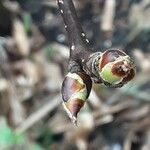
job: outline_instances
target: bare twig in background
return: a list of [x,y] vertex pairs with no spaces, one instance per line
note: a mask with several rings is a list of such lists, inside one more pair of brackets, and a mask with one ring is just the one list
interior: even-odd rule
[[13,35],[16,42],[18,52],[16,53],[19,54],[22,56],[28,56],[30,52],[30,48],[29,41],[25,32],[25,30],[23,24],[20,20],[16,19],[14,19],[13,26]]
[[116,0],[106,0],[105,3],[103,10],[102,19],[101,26],[101,30],[105,32],[112,31],[113,31],[114,25],[113,21],[114,22],[115,13],[116,9],[115,11],[116,7]]
[[131,131],[130,131],[127,136],[124,142],[124,145],[123,150],[131,150],[131,147],[132,141],[134,137],[134,133]]
[[[8,86],[9,100],[8,104],[10,109],[7,115],[9,116],[10,124],[12,124],[14,126],[18,125],[21,121],[22,122],[25,116],[24,115],[24,111],[23,107],[20,102],[17,96],[15,84],[14,77],[11,71],[11,69],[8,58],[7,53],[6,54],[5,49],[0,49],[0,70],[2,74],[4,74],[8,81]],[[3,47],[6,43],[5,42],[7,41],[4,41]]]
[[32,114],[23,122],[21,124],[19,127],[17,127],[15,131],[21,133],[19,132],[24,132],[30,128],[36,123],[43,118],[54,109],[59,105],[61,101],[60,100],[60,95],[56,95],[58,96],[54,97],[54,99],[50,100],[50,96],[49,98],[46,98],[50,101],[47,103],[38,110]]

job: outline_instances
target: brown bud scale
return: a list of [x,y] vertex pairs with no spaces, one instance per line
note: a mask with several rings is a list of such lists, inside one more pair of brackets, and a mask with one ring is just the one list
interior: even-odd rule
[[62,93],[63,105],[68,115],[74,124],[76,124],[77,116],[78,113],[83,106],[90,93],[92,85],[92,82],[90,77],[86,74],[82,72],[78,73],[68,73],[65,78],[62,85],[62,89],[61,91]]
[[66,102],[66,106],[69,110],[73,116],[77,117],[77,115],[80,110],[83,106],[85,102],[83,100],[79,99],[74,99],[70,100],[67,104]]
[[70,98],[75,92],[79,91],[85,87],[85,86],[86,85],[82,84],[75,79],[67,77],[66,76],[62,85],[62,88],[63,86],[61,93],[62,91],[62,95],[64,102],[67,102]]
[[108,50],[106,51],[105,51],[101,57],[99,64],[99,68],[100,70],[107,64],[111,62],[114,62],[118,57],[122,56],[126,56],[127,55],[123,52],[119,50]]

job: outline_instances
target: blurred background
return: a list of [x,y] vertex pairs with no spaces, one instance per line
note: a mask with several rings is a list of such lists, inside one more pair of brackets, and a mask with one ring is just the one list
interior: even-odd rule
[[58,10],[56,0],[0,0],[0,150],[150,150],[150,0],[74,0],[78,15],[92,47],[97,51],[103,51],[110,48],[115,48],[122,49],[134,59],[137,71],[134,80],[123,87],[115,89],[106,87],[102,85],[94,85],[88,101],[78,116],[78,127],[75,127],[70,121],[61,104],[60,88],[64,77],[67,73],[67,65],[69,56],[69,52],[66,35],[63,22]]

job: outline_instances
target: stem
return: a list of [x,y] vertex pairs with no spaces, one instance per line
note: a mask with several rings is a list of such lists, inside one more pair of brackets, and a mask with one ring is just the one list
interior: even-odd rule
[[[88,41],[82,28],[79,20],[77,16],[75,8],[73,3],[72,0],[57,0],[60,11],[64,21],[66,30],[68,34],[68,38],[70,47],[70,55],[68,68],[69,72],[73,73],[84,72],[91,77],[93,82],[98,83],[103,83],[108,86],[119,87],[133,78],[134,74],[134,68],[131,60],[128,55],[116,49],[114,50],[110,50],[103,52],[105,53],[97,52],[93,53],[93,52],[89,45],[89,41]],[[119,60],[122,65],[117,64],[117,58],[121,58]],[[123,75],[119,76],[119,73],[125,73],[124,78],[123,77],[122,79]],[[105,67],[105,69],[103,68],[107,63],[111,63],[111,66],[110,64]],[[124,64],[125,61],[128,65],[128,68],[126,67],[127,65]],[[115,72],[112,72],[112,69],[115,69]],[[116,62],[116,66],[114,65]],[[115,74],[116,72],[117,76]]]
[[63,101],[64,108],[74,124],[76,124],[77,119],[77,115],[80,110],[83,106],[91,91],[92,81],[96,83],[103,83],[108,86],[113,87],[120,87],[122,86],[133,78],[135,74],[135,70],[132,61],[129,56],[128,56],[123,52],[119,50],[108,50],[103,53],[99,52],[93,52],[89,45],[89,42],[82,28],[76,13],[76,11],[72,0],[57,0],[60,11],[65,24],[65,28],[67,32],[70,48],[70,58],[68,67],[69,71],[64,80],[62,86],[62,90],[61,90]]
[[[84,51],[90,51],[91,49],[89,45],[89,40],[87,39],[85,34],[82,28],[79,20],[77,16],[75,8],[73,3],[72,0],[57,0],[61,15],[62,15],[65,26],[66,31],[67,31],[69,43],[70,49],[70,55],[71,59],[74,59],[75,55],[77,55],[81,54],[81,50]],[[84,54],[87,53],[89,52],[84,52]]]
[[[93,59],[93,57],[91,57],[92,54],[95,58],[95,56],[99,55],[99,52],[95,54],[97,54],[97,55],[93,55],[93,51],[90,47],[89,42],[89,41],[86,37],[79,20],[73,3],[72,0],[57,0],[60,11],[61,14],[64,22],[66,31],[67,31],[69,44],[70,48],[70,55],[68,68],[69,72],[73,73],[74,72],[82,72],[82,71],[86,72],[89,76],[93,77],[93,71],[91,71],[92,67]],[[100,80],[99,78],[95,80]]]

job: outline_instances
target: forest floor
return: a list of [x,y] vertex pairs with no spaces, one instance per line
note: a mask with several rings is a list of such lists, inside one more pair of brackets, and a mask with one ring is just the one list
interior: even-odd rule
[[88,101],[80,113],[78,120],[78,128],[71,123],[61,104],[62,102],[60,91],[61,85],[64,77],[67,73],[67,66],[69,55],[69,50],[64,25],[55,0],[12,0],[1,0],[0,3],[0,150],[95,150],[150,150],[150,4],[149,0],[80,0],[74,0],[78,15],[92,47],[97,51],[103,51],[107,49],[114,48],[122,49],[134,59],[136,66],[136,77],[129,83],[121,88],[109,88],[102,85],[94,85]]

